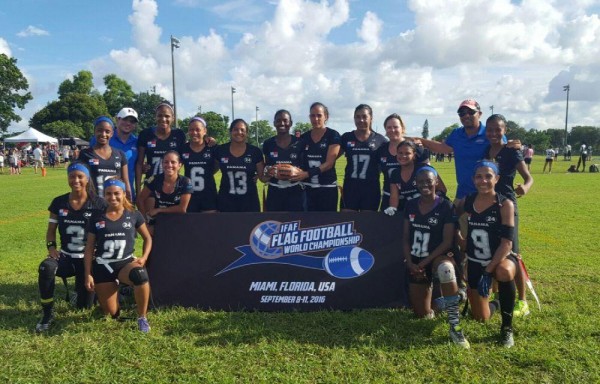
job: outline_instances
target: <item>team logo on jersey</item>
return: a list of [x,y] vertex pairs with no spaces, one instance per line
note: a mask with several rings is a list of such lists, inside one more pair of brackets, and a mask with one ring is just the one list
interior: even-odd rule
[[387,161],[387,157],[381,157],[380,160],[380,162],[385,164]]
[[[357,278],[367,273],[375,263],[375,258],[370,252],[358,246],[362,241],[363,235],[355,231],[353,222],[341,222],[329,224],[322,226],[301,228],[301,221],[283,222],[269,220],[260,223],[250,232],[249,243],[235,248],[243,255],[216,275],[249,265],[264,264],[275,264],[321,270],[334,277],[341,279]],[[322,252],[320,256],[306,254],[306,253]],[[323,251],[328,253],[323,257]]]
[[[325,148],[327,147],[327,143],[325,142],[324,142],[320,144],[320,148]],[[308,150],[308,145],[307,148]]]
[[409,220],[410,222],[414,222],[416,215],[414,214],[409,214]]
[[244,160],[244,162],[248,164],[252,162],[250,161],[252,161],[250,157],[245,157]]
[[116,169],[117,167],[117,169],[121,167],[121,163],[119,162],[115,162],[114,165]]
[[430,217],[428,220],[428,223],[431,225],[437,225],[438,223],[438,218],[434,217]]
[[492,223],[496,222],[496,217],[491,216],[487,216],[486,219],[485,219],[487,223]]
[[132,227],[132,226],[131,222],[125,221],[127,222],[123,222],[122,227],[125,229],[131,229]]
[[59,216],[63,216],[61,217],[67,216],[69,212],[68,209],[60,209],[59,212]]
[[174,199],[175,202],[180,201],[181,197],[182,196],[175,196]]
[[297,154],[295,153],[291,153],[290,155],[290,159],[297,159]]
[[105,228],[105,221],[99,221],[98,223],[97,221],[95,225],[97,229],[100,229]]
[[211,158],[211,154],[207,152],[208,153],[204,153],[203,156],[204,159],[209,159]]
[[90,218],[92,215],[92,213],[88,211],[86,211],[85,213],[84,211],[84,215],[83,213],[84,218]]
[[99,159],[93,158],[94,159],[89,159],[89,164],[92,165],[97,165],[95,166],[99,165]]
[[172,149],[173,148],[177,147],[177,143],[175,142],[170,142],[169,145]]
[[147,147],[150,148],[156,148],[156,141],[154,140],[150,141],[147,142]]
[[182,157],[187,160],[188,159],[189,159],[190,154],[188,153],[184,153],[183,152]]
[[227,164],[228,163],[228,159],[227,157],[223,157],[220,162],[224,164]]
[[374,142],[370,142],[368,146],[369,146],[370,149],[375,149],[376,145],[376,143]]
[[278,152],[274,151],[272,152],[270,152],[270,156],[273,158],[278,158]]

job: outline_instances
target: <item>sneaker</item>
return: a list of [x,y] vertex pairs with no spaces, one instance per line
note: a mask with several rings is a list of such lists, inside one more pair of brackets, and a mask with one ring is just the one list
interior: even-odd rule
[[462,329],[460,326],[450,327],[450,328],[450,337],[453,342],[457,345],[465,349],[469,349],[470,348],[470,344],[463,334]]
[[510,348],[514,346],[514,344],[513,331],[511,327],[505,327],[501,329],[501,342],[500,340],[501,345],[505,347],[506,348]]
[[528,302],[523,300],[518,300],[516,304],[515,305],[513,313],[513,317],[524,317],[530,314],[529,305],[528,307]]
[[459,287],[458,293],[459,297],[459,304],[462,303],[466,302],[468,298],[467,292],[467,288],[465,287]]
[[138,328],[141,332],[145,333],[149,333],[151,328],[150,327],[149,323],[146,317],[142,317],[138,318]]
[[48,331],[50,326],[54,319],[54,315],[52,311],[51,313],[47,315],[43,315],[42,319],[37,323],[36,328],[36,332],[40,333]]

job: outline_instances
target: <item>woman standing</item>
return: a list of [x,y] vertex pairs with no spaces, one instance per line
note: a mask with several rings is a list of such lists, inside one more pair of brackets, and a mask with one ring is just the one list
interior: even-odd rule
[[94,134],[96,141],[94,145],[81,151],[78,160],[85,163],[90,167],[91,173],[91,180],[100,197],[104,197],[103,184],[104,180],[115,177],[124,179],[127,195],[131,200],[131,189],[128,180],[127,156],[121,151],[110,146],[109,141],[113,134],[115,128],[112,121],[109,117],[101,116],[94,121]]
[[189,142],[185,143],[181,151],[181,160],[184,166],[184,175],[191,180],[193,190],[190,201],[188,205],[187,212],[216,212],[217,208],[217,189],[214,174],[217,170],[215,166],[215,151],[216,147],[210,147],[205,142],[207,131],[206,123],[203,118],[196,116],[191,119],[188,129]]
[[[95,292],[103,312],[116,319],[120,314],[118,295],[119,282],[134,287],[134,295],[138,317],[138,327],[140,331],[146,333],[150,332],[150,326],[146,317],[149,300],[150,290],[148,275],[145,266],[152,247],[152,239],[141,213],[135,210],[125,195],[125,183],[118,179],[109,179],[104,182],[105,198],[108,206],[105,213],[91,220],[88,227],[88,234],[84,257],[85,275],[85,284],[88,291]],[[134,255],[134,249],[136,232],[141,235],[143,242],[143,249],[142,256],[137,259]]]
[[290,113],[286,110],[280,110],[275,113],[274,120],[277,135],[266,140],[263,145],[263,153],[265,157],[265,170],[260,179],[269,184],[265,207],[267,211],[304,211],[304,197],[303,189],[298,179],[300,173],[304,148],[303,142],[289,133],[293,122]]
[[337,175],[335,168],[335,163],[340,152],[340,136],[338,132],[326,126],[329,115],[328,108],[320,102],[316,102],[311,105],[309,118],[312,126],[311,130],[302,134],[300,139],[304,142],[304,150],[303,171],[293,181],[302,180],[305,187],[307,211],[337,211],[338,197]]
[[260,212],[260,206],[256,181],[257,175],[262,175],[264,171],[264,161],[262,151],[257,147],[247,143],[248,124],[242,119],[235,119],[230,126],[231,141],[216,148],[216,160],[222,175],[218,195],[218,209],[222,212]]
[[[84,265],[83,261],[86,238],[86,227],[92,217],[100,215],[106,207],[106,202],[95,194],[90,178],[90,171],[84,163],[74,161],[67,169],[70,192],[54,198],[48,209],[50,213],[46,235],[46,244],[48,252],[47,258],[40,264],[38,282],[43,313],[42,318],[36,326],[36,332],[42,332],[47,331],[54,317],[54,303],[55,275],[64,278],[75,276],[76,308],[90,308],[94,296],[89,294],[85,287]],[[57,229],[60,236],[60,248],[57,244]]]
[[150,233],[154,233],[153,227],[155,216],[160,213],[185,213],[187,209],[193,190],[192,183],[190,179],[178,173],[182,166],[179,153],[175,151],[168,151],[164,156],[162,160],[162,165],[163,173],[151,177],[145,180],[144,187],[138,196],[137,205],[140,212],[147,220]]
[[[502,315],[501,336],[501,344],[508,349],[514,345],[512,322],[515,303],[516,290],[514,278],[517,270],[518,262],[511,252],[514,235],[514,205],[511,200],[497,193],[495,189],[500,177],[498,168],[495,163],[488,161],[478,161],[475,166],[473,179],[477,192],[468,196],[457,204],[457,214],[468,213],[467,249],[468,267],[467,266],[468,294],[473,316],[476,320],[487,321],[499,307]],[[493,277],[498,283],[499,302],[488,300]]]
[[[495,188],[497,192],[508,198],[513,202],[515,215],[514,220],[514,236],[512,244],[512,251],[517,254],[520,253],[519,244],[519,216],[517,202],[517,197],[522,197],[529,191],[534,181],[529,171],[529,166],[524,159],[523,154],[517,149],[511,148],[504,144],[502,138],[506,133],[506,120],[504,116],[499,114],[494,114],[487,119],[486,124],[486,136],[490,144],[485,153],[484,158],[495,161],[499,168],[499,180]],[[520,267],[516,277],[519,299],[515,307],[514,316],[525,316],[530,313],[528,304],[526,300],[526,279],[525,273]],[[517,170],[523,179],[523,184],[517,183],[516,188],[514,186],[514,180]]]
[[143,129],[140,133],[137,144],[138,150],[138,156],[136,166],[136,191],[140,190],[142,183],[142,175],[145,171],[145,178],[162,173],[162,158],[167,151],[174,150],[180,152],[186,140],[184,132],[180,129],[172,129],[171,126],[174,121],[174,112],[173,108],[170,104],[163,102],[157,106],[155,111],[156,127]]

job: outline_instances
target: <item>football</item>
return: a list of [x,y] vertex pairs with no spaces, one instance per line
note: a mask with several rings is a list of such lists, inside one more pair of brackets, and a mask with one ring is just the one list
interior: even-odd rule
[[285,163],[281,163],[276,165],[275,177],[278,179],[283,180],[288,180],[292,176],[292,172],[293,166],[290,164]]
[[345,246],[331,250],[323,260],[323,269],[332,276],[342,279],[346,279],[358,277],[368,272],[374,264],[374,256],[367,251],[359,247],[351,246]]

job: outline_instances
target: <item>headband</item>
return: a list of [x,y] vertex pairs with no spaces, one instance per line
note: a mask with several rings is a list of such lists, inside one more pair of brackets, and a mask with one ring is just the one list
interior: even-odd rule
[[95,127],[102,122],[106,122],[111,125],[111,126],[114,130],[114,124],[112,120],[108,117],[104,116],[99,116],[94,122],[94,127]]
[[174,109],[173,108],[170,104],[166,103],[161,103],[156,107],[155,111],[159,111],[157,110],[164,106],[167,107],[174,113]]
[[479,168],[484,167],[488,167],[494,171],[496,175],[499,175],[499,169],[495,162],[488,161],[482,160],[484,161],[479,161],[475,164],[474,171],[474,172]]
[[105,190],[106,189],[109,187],[114,186],[120,187],[124,192],[126,189],[126,187],[123,181],[120,181],[122,180],[111,178],[113,179],[109,179],[105,180],[103,184]]
[[74,171],[79,171],[83,173],[87,176],[88,179],[90,179],[90,173],[88,168],[80,163],[74,163],[70,165],[69,165],[67,169],[67,172],[70,173]]
[[423,166],[417,170],[416,174],[418,174],[422,172],[429,172],[433,173],[437,178],[438,174],[437,172],[433,167],[429,166]]
[[202,123],[205,126],[203,127],[207,127],[206,121],[201,117],[197,116],[195,116],[190,120],[190,124],[194,121],[198,121]]

